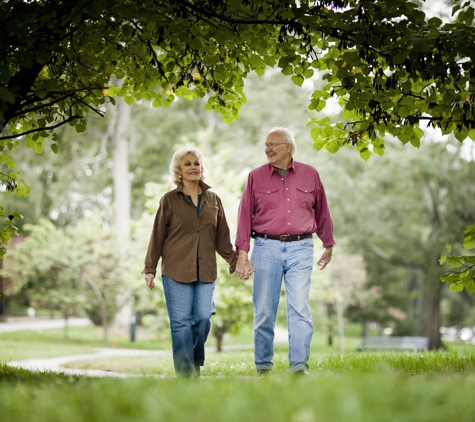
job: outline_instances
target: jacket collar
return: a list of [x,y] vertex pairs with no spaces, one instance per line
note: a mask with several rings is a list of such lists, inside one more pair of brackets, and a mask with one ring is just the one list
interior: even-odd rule
[[[202,181],[199,181],[200,186],[203,194],[204,194],[208,191],[207,190],[211,189],[211,186],[208,185]],[[177,192],[183,192],[183,187],[184,187],[183,183],[179,183],[176,189]]]

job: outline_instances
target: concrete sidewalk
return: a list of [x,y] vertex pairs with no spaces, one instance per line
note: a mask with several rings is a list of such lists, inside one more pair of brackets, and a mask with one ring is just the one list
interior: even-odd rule
[[[140,377],[143,375],[134,375],[98,370],[87,370],[64,368],[63,365],[72,361],[110,357],[122,356],[171,355],[171,350],[118,349],[112,348],[97,348],[97,353],[81,354],[50,358],[46,358],[12,361],[6,363],[10,366],[34,371],[45,372],[49,371],[71,375],[78,375],[94,377],[116,377],[120,378],[133,377]],[[19,318],[0,323],[0,333],[28,330],[38,330],[63,328],[65,325],[65,321],[61,319],[33,318]],[[275,335],[275,343],[281,343],[286,342],[288,337],[287,329],[276,328]],[[90,320],[86,318],[72,318],[67,321],[68,326],[86,326],[91,324]],[[242,345],[228,346],[224,345],[223,350],[238,350],[253,349],[254,345]],[[214,348],[206,348],[206,353],[212,353],[217,350]]]
[[[70,375],[78,375],[94,377],[116,377],[120,378],[137,377],[145,376],[137,374],[135,375],[98,370],[88,370],[64,368],[63,365],[72,361],[92,359],[108,357],[127,356],[139,356],[156,355],[165,356],[169,354],[170,358],[172,354],[171,350],[157,350],[129,349],[97,348],[97,353],[72,355],[59,357],[13,361],[7,362],[7,365],[18,368],[21,368],[33,371],[62,373]],[[236,350],[253,349],[253,345],[238,345],[234,346],[224,346],[222,350]],[[214,348],[206,348],[206,353],[213,353],[217,350]]]
[[79,375],[95,377],[117,377],[124,378],[142,375],[137,375],[123,374],[109,371],[95,370],[87,370],[64,368],[63,365],[72,361],[102,358],[106,357],[127,356],[162,355],[166,355],[171,354],[171,351],[157,350],[116,349],[110,348],[98,348],[96,353],[74,355],[50,358],[24,360],[7,362],[8,366],[41,372],[53,372],[62,373],[70,375]]
[[[66,322],[64,319],[36,318],[27,318],[11,318],[6,322],[0,322],[0,333],[9,332],[28,330],[35,330],[52,329],[65,328]],[[67,320],[67,325],[70,327],[75,326],[86,326],[91,325],[91,321],[87,318],[71,318]]]

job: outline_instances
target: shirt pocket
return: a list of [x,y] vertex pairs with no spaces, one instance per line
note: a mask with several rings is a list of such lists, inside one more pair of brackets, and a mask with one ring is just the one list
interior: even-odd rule
[[297,186],[297,200],[300,208],[311,209],[313,208],[315,201],[315,191],[314,187],[306,186]]
[[202,223],[203,224],[210,224],[214,226],[217,226],[217,220],[219,208],[216,206],[210,205],[206,205],[204,206],[203,206],[201,211],[200,216]]
[[278,208],[278,196],[279,188],[275,187],[262,187],[258,188],[258,192],[257,201],[261,209],[274,209]]

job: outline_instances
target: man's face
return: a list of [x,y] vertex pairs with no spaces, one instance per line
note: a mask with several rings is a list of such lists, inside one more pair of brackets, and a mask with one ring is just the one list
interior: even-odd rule
[[265,145],[266,143],[265,151],[269,163],[278,168],[287,169],[288,166],[291,160],[291,145],[288,143],[286,141],[283,134],[278,132],[274,132],[269,134],[266,140]]

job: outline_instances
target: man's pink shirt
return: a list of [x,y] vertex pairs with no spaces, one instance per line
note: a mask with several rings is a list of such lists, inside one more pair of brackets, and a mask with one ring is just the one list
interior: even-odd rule
[[235,243],[236,248],[248,252],[250,248],[250,239],[251,231],[273,235],[289,234],[296,235],[311,233],[316,233],[324,247],[335,245],[333,224],[324,188],[317,171],[314,167],[300,162],[292,161],[291,167],[287,169],[285,178],[270,164],[263,165],[251,171],[243,191],[239,208],[237,234]]

